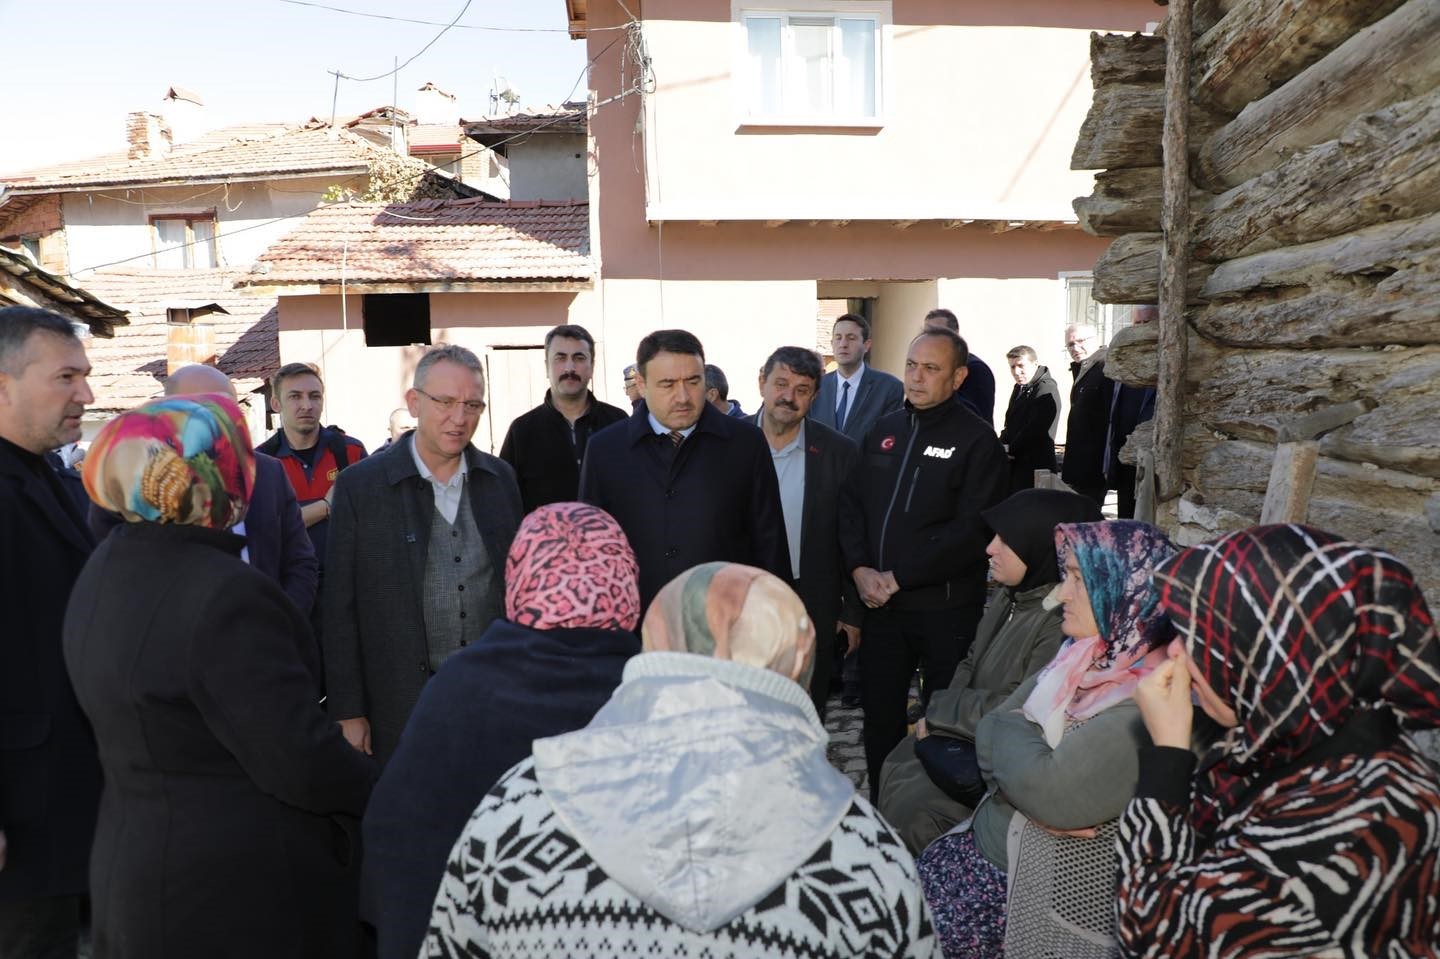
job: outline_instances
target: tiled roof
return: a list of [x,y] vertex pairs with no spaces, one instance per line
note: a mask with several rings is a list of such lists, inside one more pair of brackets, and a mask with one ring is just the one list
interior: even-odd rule
[[508,115],[488,117],[460,121],[467,135],[503,133],[518,133],[542,129],[549,132],[586,133],[586,106],[584,102],[571,101],[558,105],[549,105],[539,108],[528,108],[523,111]]
[[314,123],[299,127],[252,125],[215,131],[187,144],[178,145],[161,156],[131,160],[122,152],[0,178],[17,194],[43,190],[155,183],[192,182],[284,174],[340,172],[365,172],[376,148],[356,134]]
[[166,372],[168,338],[166,304],[205,302],[219,304],[230,314],[214,313],[204,319],[214,326],[219,368],[234,378],[241,393],[254,388],[279,367],[277,303],[274,297],[247,296],[233,286],[244,270],[171,271],[117,268],[89,272],[83,281],[86,289],[112,304],[129,310],[129,326],[116,327],[114,339],[93,339],[87,347],[93,370],[90,382],[97,398],[92,407],[100,412],[126,410],[155,395]]
[[458,152],[464,136],[462,128],[457,124],[418,124],[410,129],[408,136],[409,147],[413,151],[418,148],[448,146]]
[[265,286],[336,284],[344,277],[348,284],[387,283],[589,280],[595,273],[589,257],[589,216],[587,203],[537,201],[508,203],[475,199],[422,201],[408,204],[348,203],[321,208],[307,215],[299,228],[267,249],[242,285]]
[[[0,246],[0,270],[14,279],[10,281],[30,290],[16,302],[24,306],[27,295],[32,303],[44,301],[35,299],[34,295],[37,291],[41,297],[54,301],[55,307],[64,314],[85,322],[96,336],[113,337],[115,327],[127,325],[124,310],[110,305],[88,291],[38,266],[22,251]],[[0,287],[0,305],[8,305],[9,298]]]

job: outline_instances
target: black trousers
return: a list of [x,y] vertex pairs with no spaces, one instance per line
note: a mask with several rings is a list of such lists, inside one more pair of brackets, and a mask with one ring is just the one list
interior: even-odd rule
[[76,959],[79,943],[81,897],[77,895],[0,902],[0,959]]
[[969,649],[984,608],[983,600],[970,604],[938,610],[897,610],[886,608],[868,611],[859,652],[863,730],[871,801],[877,801],[881,768],[886,757],[907,733],[906,707],[910,680],[918,663],[922,673],[922,697],[928,699],[928,692],[946,687]]

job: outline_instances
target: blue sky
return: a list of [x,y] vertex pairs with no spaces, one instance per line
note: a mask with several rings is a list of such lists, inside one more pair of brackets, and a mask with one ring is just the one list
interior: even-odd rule
[[[244,121],[296,121],[330,114],[335,85],[330,69],[361,78],[387,72],[431,42],[443,26],[395,22],[272,0],[0,0],[0,35],[6,39],[7,117],[0,139],[0,174],[122,148],[126,113],[139,110],[160,112],[163,93],[172,84],[188,87],[203,97],[208,128]],[[399,74],[399,106],[412,109],[416,90],[427,80],[458,96],[459,113],[469,119],[486,113],[496,73],[519,91],[522,106],[557,102],[567,96],[585,64],[584,42],[568,38],[564,0],[472,0],[460,22]],[[465,0],[315,0],[348,10],[448,23],[460,12]],[[341,80],[337,113],[352,115],[392,101],[392,79],[366,83]]]

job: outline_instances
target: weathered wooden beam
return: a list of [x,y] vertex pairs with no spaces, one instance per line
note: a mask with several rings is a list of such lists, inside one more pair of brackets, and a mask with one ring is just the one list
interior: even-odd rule
[[1091,83],[1096,88],[1111,84],[1129,83],[1148,84],[1164,83],[1165,74],[1165,42],[1163,38],[1141,34],[1114,34],[1092,33],[1090,39]]
[[1082,125],[1070,162],[1071,170],[1092,170],[1158,166],[1161,161],[1161,140],[1164,108],[1164,85],[1159,83],[1140,84],[1111,84],[1095,89],[1091,107]]
[[1439,211],[1423,217],[1371,227],[1331,239],[1254,254],[1222,263],[1209,274],[1200,295],[1206,301],[1188,314],[1192,326],[1209,339],[1238,346],[1321,347],[1440,344],[1440,234]]
[[1440,88],[1357,118],[1336,138],[1294,154],[1276,168],[1243,183],[1213,200],[1196,218],[1194,252],[1203,259],[1217,261],[1339,235],[1365,227],[1440,211]]
[[1161,169],[1157,166],[1103,171],[1096,174],[1094,190],[1090,196],[1075,199],[1072,204],[1082,229],[1096,236],[1116,236],[1132,232],[1158,232],[1160,227],[1160,211],[1162,190]]
[[1362,28],[1372,24],[1399,7],[1404,0],[1245,0],[1236,4],[1195,43],[1195,75],[1191,91],[1197,101],[1234,115],[1326,55]]
[[1413,97],[1440,84],[1440,0],[1410,0],[1378,22],[1357,32],[1335,50],[1244,110],[1207,139],[1200,150],[1201,185],[1230,188],[1279,165],[1291,152],[1334,138],[1355,116]]
[[[1136,233],[1117,237],[1100,257],[1093,270],[1094,280],[1093,296],[1097,301],[1107,303],[1155,304],[1159,302],[1162,237],[1160,233]],[[1197,262],[1188,265],[1187,297],[1192,300],[1199,296],[1211,265]]]
[[1319,442],[1309,441],[1300,443],[1290,442],[1280,444],[1276,447],[1260,516],[1260,523],[1265,525],[1277,523],[1304,523],[1307,518],[1319,452]]
[[1198,36],[1208,32],[1242,0],[1195,0],[1192,16],[1192,33]]

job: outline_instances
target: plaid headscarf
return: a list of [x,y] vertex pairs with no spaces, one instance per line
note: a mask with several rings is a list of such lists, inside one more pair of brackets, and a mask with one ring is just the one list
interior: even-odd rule
[[1440,726],[1440,648],[1432,615],[1409,569],[1391,555],[1299,524],[1249,528],[1188,549],[1163,564],[1155,574],[1161,606],[1182,634],[1201,676],[1235,712],[1241,724],[1227,732],[1202,761],[1194,818],[1197,826],[1209,827],[1225,815],[1258,775],[1296,761],[1313,746],[1334,735],[1356,710],[1390,710],[1404,726]]
[[543,506],[528,514],[520,525],[505,562],[505,617],[516,624],[540,630],[586,628],[633,631],[639,619],[638,565],[632,549],[618,522],[605,510],[573,501]]
[[195,394],[154,399],[109,421],[93,442],[83,463],[83,481],[90,498],[104,509],[121,515],[129,522],[147,521],[228,529],[242,520],[251,499],[256,467],[248,431],[237,403],[224,394]]
[[815,658],[815,631],[801,600],[788,585],[766,571],[740,564],[713,562],[691,568],[663,586],[647,611],[642,628],[643,651],[678,651],[731,660],[777,672],[807,688]]
[[1170,637],[1170,627],[1157,605],[1150,575],[1161,561],[1172,555],[1176,549],[1160,528],[1130,519],[1102,522],[1058,525],[1054,534],[1060,569],[1064,568],[1066,555],[1073,552],[1099,632],[1097,637],[1076,637],[1044,668],[1024,706],[1024,714],[1043,728],[1052,747],[1059,743],[1066,720],[1084,720],[1133,695],[1135,685],[1147,670],[1144,657]]

